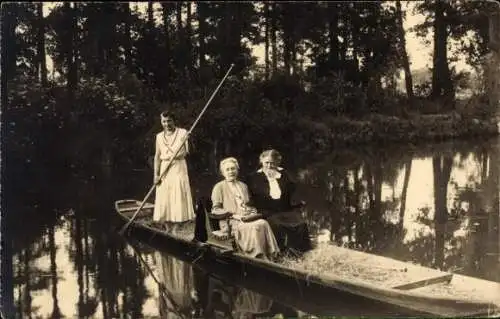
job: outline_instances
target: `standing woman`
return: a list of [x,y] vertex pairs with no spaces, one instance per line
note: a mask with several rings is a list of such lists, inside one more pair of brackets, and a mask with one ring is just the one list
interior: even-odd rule
[[[181,128],[175,126],[175,119],[172,113],[165,111],[161,113],[161,123],[164,129],[156,135],[154,163],[154,181],[157,186],[153,219],[155,222],[168,223],[177,223],[189,221],[194,219],[194,214],[193,203],[188,173],[187,164],[185,158],[189,151],[188,141],[183,142],[188,133],[185,129]],[[166,173],[164,172],[171,159],[173,159],[171,164]],[[179,146],[180,150],[175,154]]]

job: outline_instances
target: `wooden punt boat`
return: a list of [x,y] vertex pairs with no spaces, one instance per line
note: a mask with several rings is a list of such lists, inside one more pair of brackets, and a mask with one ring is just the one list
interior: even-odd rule
[[[298,312],[321,317],[330,317],[333,313],[337,316],[360,317],[389,317],[394,318],[399,317],[406,318],[428,315],[424,313],[406,309],[340,291],[332,291],[328,287],[312,284],[307,284],[292,280],[288,277],[278,276],[262,276],[262,272],[257,269],[251,270],[247,267],[237,267],[232,263],[220,263],[214,258],[199,258],[195,255],[187,254],[181,250],[175,249],[159,241],[154,240],[148,241],[142,239],[140,234],[135,231],[133,237],[126,236],[125,239],[148,273],[156,276],[158,270],[152,269],[145,260],[146,255],[150,255],[157,251],[163,254],[167,254],[181,261],[188,263],[202,275],[207,278],[205,285],[199,283],[194,287],[199,295],[206,295],[205,300],[210,300],[210,296],[213,292],[211,282],[229,294],[241,289],[247,290],[252,295],[257,294],[257,299],[265,298],[279,304],[278,309],[273,306],[274,310],[286,312],[285,317],[298,317]],[[269,312],[258,315],[265,317],[275,317],[276,313]],[[211,308],[208,301],[204,309]],[[272,280],[272,284],[268,283]]]
[[[253,269],[267,275],[286,277],[307,284],[320,286],[332,292],[340,291],[393,306],[433,316],[446,317],[495,317],[500,315],[500,283],[457,274],[453,274],[393,259],[330,245],[317,245],[297,261],[284,260],[276,262],[253,258],[233,250],[229,241],[219,240],[210,236],[205,243],[192,240],[194,232],[194,224],[190,223],[173,232],[160,229],[152,223],[153,204],[146,203],[128,229],[137,230],[161,240],[171,248],[181,250],[185,253],[198,254],[203,253],[204,258],[209,258],[221,263],[238,265],[247,270]],[[115,201],[115,209],[122,220],[128,223],[142,202],[132,199]]]

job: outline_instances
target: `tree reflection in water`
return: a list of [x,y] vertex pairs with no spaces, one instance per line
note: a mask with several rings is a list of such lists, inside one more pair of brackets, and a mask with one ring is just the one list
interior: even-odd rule
[[56,319],[61,318],[62,316],[59,308],[59,304],[57,296],[58,294],[57,285],[58,287],[58,276],[57,269],[56,254],[57,248],[55,243],[54,232],[55,225],[54,225],[48,229],[49,244],[50,258],[50,270],[52,282],[52,290],[53,308],[51,318]]
[[459,272],[492,280],[498,280],[498,253],[499,239],[498,218],[499,212],[498,201],[499,185],[498,176],[499,154],[493,144],[495,140],[476,146],[454,144],[438,146],[430,149],[400,149],[393,152],[385,150],[365,150],[361,156],[353,156],[352,152],[339,150],[328,160],[299,171],[297,175],[301,183],[298,192],[306,197],[309,204],[307,215],[313,232],[319,241],[330,240],[338,244],[432,267]]
[[[338,244],[395,258],[493,280],[500,281],[499,244],[499,208],[498,203],[500,154],[494,141],[481,144],[441,144],[430,147],[387,149],[339,150],[319,163],[300,164],[300,158],[293,160],[299,168],[289,167],[290,171],[296,171],[298,186],[297,196],[308,202],[306,215],[317,241],[332,241]],[[159,317],[160,311],[157,285],[151,283],[150,275],[141,266],[141,262],[112,228],[112,202],[118,198],[137,197],[150,182],[150,172],[146,171],[136,179],[129,173],[116,172],[122,179],[115,176],[64,175],[55,185],[66,185],[54,191],[41,187],[45,192],[23,196],[21,200],[8,202],[8,212],[15,212],[9,223],[13,266],[10,276],[14,282],[13,295],[17,317],[72,318]],[[215,313],[218,308],[211,300],[229,300],[211,295],[207,276],[179,262],[165,261],[165,276],[184,278],[182,282],[165,282],[169,289],[185,290],[186,295],[178,295],[176,299],[185,313],[202,310]],[[280,305],[273,301],[270,309],[265,298],[234,288],[227,309],[234,316],[247,312],[270,314],[295,312],[289,309],[278,309]],[[208,187],[194,190],[198,194],[205,194],[214,183],[207,183]],[[212,182],[219,177],[203,176]],[[194,299],[189,290],[196,291]],[[198,189],[201,183],[193,183]]]

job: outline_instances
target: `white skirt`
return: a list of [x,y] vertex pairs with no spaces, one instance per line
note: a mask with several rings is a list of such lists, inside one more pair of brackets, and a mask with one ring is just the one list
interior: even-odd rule
[[[167,222],[181,222],[193,220],[195,216],[194,212],[193,203],[188,173],[186,159],[174,160],[169,169],[162,179],[160,184],[156,188],[154,213],[153,217],[154,221]],[[160,172],[163,172],[169,161],[162,161],[160,167]]]

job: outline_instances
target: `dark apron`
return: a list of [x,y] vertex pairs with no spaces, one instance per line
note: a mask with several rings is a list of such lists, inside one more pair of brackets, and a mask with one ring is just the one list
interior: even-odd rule
[[308,228],[302,217],[300,212],[296,211],[288,211],[286,212],[274,213],[266,218],[272,228],[281,250],[285,250],[291,248],[303,252],[311,249],[311,243]]

